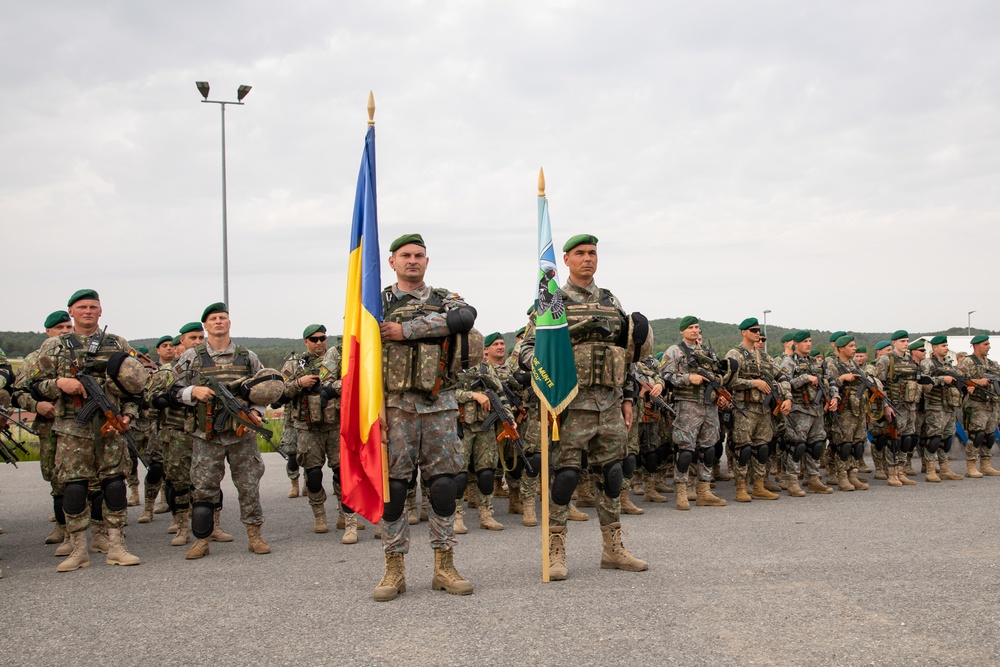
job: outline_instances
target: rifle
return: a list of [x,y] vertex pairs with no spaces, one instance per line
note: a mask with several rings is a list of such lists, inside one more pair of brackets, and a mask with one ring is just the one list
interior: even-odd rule
[[673,407],[669,404],[660,396],[652,397],[651,394],[653,387],[650,383],[643,379],[637,370],[633,370],[633,376],[635,381],[642,389],[647,391],[648,400],[657,408],[676,418],[677,414]]
[[441,351],[438,363],[437,376],[433,387],[428,396],[428,400],[432,402],[436,401],[440,392],[442,383],[447,371],[449,360],[449,355],[451,336],[445,338],[441,346]]
[[781,401],[778,400],[778,389],[775,378],[763,372],[761,378],[768,386],[770,391],[764,399],[763,406],[765,410],[770,410],[772,415],[776,417],[779,415],[781,408]]
[[38,436],[39,432],[15,419],[9,411],[2,407],[0,407],[0,418],[4,419],[21,429],[33,435]]
[[111,430],[115,431],[124,438],[131,455],[142,463],[148,469],[149,465],[147,460],[138,447],[134,434],[123,421],[120,413],[94,377],[86,374],[78,374],[74,377],[82,384],[87,396],[86,402],[78,412],[74,421],[80,425],[84,425],[96,418],[104,416],[104,422],[100,427],[100,436],[105,437]]
[[870,402],[873,403],[878,399],[882,399],[884,404],[890,408],[895,412],[896,408],[884,391],[878,388],[866,373],[859,366],[856,372],[852,371],[852,373],[858,376],[859,380],[865,388],[869,391],[870,397]]
[[524,451],[523,444],[514,424],[508,418],[500,398],[496,392],[488,388],[482,378],[478,378],[472,385],[472,387],[482,384],[482,391],[487,397],[490,404],[490,414],[482,424],[484,430],[488,429],[496,424],[500,424],[500,432],[496,435],[498,444],[508,439],[515,449],[517,454],[524,464],[529,476],[534,476],[534,471]]
[[520,425],[527,416],[527,411],[523,404],[524,402],[520,395],[506,382],[501,382],[504,394],[512,408],[516,411],[515,420],[516,425]]
[[[18,461],[16,454],[3,439],[0,439],[0,458],[6,463],[14,465],[15,468],[17,468],[16,462]],[[24,449],[23,444],[11,438],[9,438],[17,449]],[[6,432],[2,435],[9,437]]]
[[735,401],[731,392],[725,388],[708,372],[699,368],[696,365],[691,367],[691,372],[702,377],[707,381],[708,385],[705,389],[705,404],[711,403],[710,396],[713,389],[719,397],[732,404],[733,408],[743,416],[748,417],[745,411],[740,408]]
[[[210,438],[212,433],[225,431],[226,419],[231,418],[236,424],[235,432],[237,436],[242,436],[248,428],[263,437],[268,444],[287,461],[288,457],[272,440],[273,432],[261,426],[256,425],[250,420],[247,407],[223,384],[214,377],[201,374],[202,379],[206,381],[215,394],[216,401],[209,402],[206,408],[206,439]],[[217,403],[223,409],[214,415],[214,406]]]
[[956,384],[947,386],[955,386],[963,395],[975,390],[978,386],[974,381],[966,376],[961,375],[957,371],[945,368],[935,368],[935,376],[946,376],[954,378]]

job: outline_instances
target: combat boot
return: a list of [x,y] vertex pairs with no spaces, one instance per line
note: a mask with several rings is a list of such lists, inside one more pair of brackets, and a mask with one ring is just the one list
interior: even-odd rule
[[155,498],[146,498],[143,511],[138,519],[138,523],[142,524],[151,522],[154,517],[154,510]]
[[140,504],[139,495],[139,490],[138,483],[134,485],[129,485],[129,492],[127,500],[127,506],[137,506]]
[[457,534],[467,534],[468,530],[464,522],[464,511],[460,504],[456,509],[454,523],[454,532]]
[[887,466],[887,484],[891,487],[899,487],[903,486],[902,482],[898,479],[897,470],[897,466]]
[[582,508],[591,508],[595,507],[594,485],[590,479],[585,477],[577,488],[577,495],[576,506]]
[[865,481],[858,477],[856,469],[851,469],[848,473],[848,480],[853,486],[857,490],[866,490],[870,488],[870,485]]
[[214,511],[214,517],[213,530],[209,538],[210,540],[218,542],[232,542],[234,539],[232,535],[225,532],[220,525],[220,520],[221,508],[216,508]]
[[662,471],[652,475],[653,481],[653,486],[654,490],[660,493],[665,494],[673,493],[674,489],[669,486],[666,481],[666,473]]
[[966,461],[967,470],[966,473],[966,477],[973,478],[982,478],[985,476],[977,469],[977,462],[974,458]]
[[442,590],[454,595],[468,595],[473,593],[473,587],[471,583],[459,574],[454,565],[454,553],[452,549],[434,549],[435,562],[432,583],[432,590]]
[[91,551],[94,553],[102,553],[107,554],[110,547],[107,530],[104,521],[98,522],[92,521],[91,525],[92,531],[92,536]]
[[764,489],[773,493],[777,493],[784,489],[781,488],[780,485],[773,483],[766,474],[762,481]]
[[351,513],[346,516],[344,534],[341,540],[342,544],[356,544],[358,541],[358,521],[356,513]]
[[158,502],[154,508],[154,514],[160,514],[167,513],[171,511],[171,509],[165,499],[164,493],[161,487],[161,490],[158,496]]
[[938,474],[936,470],[933,461],[926,467],[925,474],[925,482],[937,483],[941,482],[941,478]]
[[858,461],[858,472],[867,474],[868,473],[872,473],[873,469],[866,464],[863,459]]
[[875,462],[876,468],[875,472],[874,479],[882,481],[888,479],[887,467],[884,460],[879,460]]
[[980,462],[980,470],[984,476],[1000,476],[1000,471],[992,467],[991,462],[991,457],[986,456],[982,456]]
[[50,534],[44,539],[44,544],[61,544],[64,540],[66,531],[64,526],[57,523]]
[[382,579],[375,589],[373,595],[374,601],[390,601],[396,599],[398,595],[406,592],[404,554],[399,552],[385,553],[385,571]]
[[503,525],[496,521],[493,515],[493,509],[491,503],[487,502],[482,502],[479,507],[478,510],[480,518],[480,528],[492,531],[500,531],[504,529]]
[[687,491],[687,483],[679,481],[675,483],[676,494],[675,499],[676,509],[681,510],[689,510],[690,508]]
[[714,495],[711,490],[710,483],[702,481],[697,481],[697,497],[696,506],[721,507],[726,506],[726,501]]
[[629,490],[626,485],[622,490],[620,496],[620,512],[629,515],[643,515],[645,510],[635,505],[630,499],[629,494]]
[[70,534],[68,530],[65,530],[63,541],[54,551],[54,556],[61,557],[69,556],[73,550],[73,545],[70,540]]
[[300,496],[299,482],[298,478],[290,480],[291,484],[291,488],[288,494],[287,498],[296,498]]
[[581,511],[576,507],[571,500],[568,507],[569,507],[568,520],[573,521],[588,521],[590,516]]
[[792,475],[781,474],[778,478],[778,485],[780,490],[787,491],[789,486],[789,480]]
[[723,473],[721,470],[721,462],[716,462],[712,468],[712,477],[714,481],[729,481],[733,479],[733,475],[729,472]]
[[210,554],[210,540],[207,538],[198,538],[185,554],[185,558],[190,560],[202,558]]
[[750,502],[753,500],[747,491],[746,480],[740,477],[736,479],[735,488],[735,500],[738,502]]
[[141,564],[140,558],[129,552],[125,545],[124,535],[124,531],[120,529],[110,529],[107,531],[110,545],[106,557],[106,564],[111,565],[132,566]]
[[[901,471],[905,477],[907,475],[916,475],[916,473],[912,466],[913,453],[908,453],[906,457],[905,465],[903,466]],[[900,471],[897,471],[897,478],[899,475]]]
[[416,497],[408,495],[404,506],[408,524],[411,525],[417,525],[420,521],[419,511],[416,504]]
[[647,484],[647,492],[644,497],[646,501],[650,502],[659,503],[667,502],[668,498],[656,489],[656,484]]
[[905,486],[916,485],[916,481],[909,479],[906,475],[905,467],[897,466],[896,468],[897,478],[900,483]]
[[837,480],[838,482],[838,490],[843,492],[854,491],[855,489],[854,485],[848,480],[847,470],[842,470],[838,472]]
[[759,477],[754,480],[753,486],[751,492],[752,499],[771,500],[778,499],[779,496],[769,491],[765,487],[763,477]]
[[524,504],[523,505],[522,524],[527,527],[534,527],[538,525],[538,521],[535,508],[534,502],[533,500]]
[[327,518],[324,504],[311,505],[314,516],[314,533],[324,534],[328,532]]
[[178,528],[177,533],[171,541],[171,546],[181,546],[186,545],[189,541],[190,536],[189,521],[190,510],[186,509],[177,512],[174,516],[174,520],[177,522]]
[[786,478],[788,483],[786,491],[788,496],[793,497],[804,497],[806,493],[799,484],[798,475],[788,475]]
[[171,524],[168,526],[167,533],[172,534],[177,533],[178,527],[176,516],[172,516]]
[[941,469],[939,477],[940,476],[942,480],[958,481],[964,479],[964,476],[953,471],[950,467],[949,461],[945,460],[940,462]]
[[805,492],[812,494],[833,494],[833,489],[823,483],[819,475],[811,475]]
[[921,474],[926,474],[927,472],[927,460],[926,458],[922,456],[921,459],[921,471],[920,469]]
[[257,554],[267,554],[271,553],[270,547],[262,537],[260,524],[247,524],[248,546],[248,551]]
[[[646,492],[646,475],[639,469],[634,475],[631,486],[631,491],[632,495],[641,496],[645,496]],[[649,485],[650,487],[654,486],[653,483],[652,476],[650,476]]]
[[523,513],[523,509],[522,500],[519,488],[514,487],[509,490],[509,498],[508,513],[514,515],[519,515]]
[[89,567],[90,563],[87,547],[86,531],[82,530],[68,534],[68,539],[72,549],[68,557],[57,566],[57,572],[70,572],[82,568]]
[[500,478],[494,478],[494,489],[492,494],[494,498],[509,498],[509,493],[508,489],[504,485],[504,481]]
[[624,545],[622,540],[623,534],[620,522],[615,522],[606,526],[601,526],[603,541],[603,550],[601,556],[601,569],[616,569],[635,572],[648,570],[648,564],[632,555]]
[[566,560],[566,552],[565,548],[567,533],[565,526],[550,526],[549,531],[549,577],[550,581],[560,581],[566,579],[568,575]]
[[686,487],[687,499],[690,501],[696,501],[697,497],[697,494],[695,486],[691,484],[687,484]]

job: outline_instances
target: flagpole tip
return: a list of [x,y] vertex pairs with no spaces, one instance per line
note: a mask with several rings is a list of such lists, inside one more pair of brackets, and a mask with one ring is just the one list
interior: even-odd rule
[[370,89],[367,106],[369,120],[367,125],[372,126],[375,124],[374,118],[375,110],[375,103],[373,93]]
[[538,183],[538,196],[541,197],[545,196],[545,181],[544,172],[541,166],[539,170]]

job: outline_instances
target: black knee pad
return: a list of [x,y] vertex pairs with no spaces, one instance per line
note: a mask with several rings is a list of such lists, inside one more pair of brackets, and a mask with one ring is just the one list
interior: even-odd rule
[[192,532],[197,539],[204,539],[210,536],[214,529],[214,505],[210,502],[194,502],[191,516],[192,528]]
[[588,467],[588,455],[586,451],[584,451],[583,453],[582,451],[581,462],[581,469],[586,470]]
[[176,497],[177,495],[176,488],[173,483],[167,480],[163,487],[163,491],[164,497],[168,505],[172,512],[176,509]]
[[[138,464],[139,462],[137,457],[132,457],[131,462],[131,475],[136,476],[138,471]],[[130,455],[131,457],[131,452]]]
[[468,483],[468,475],[465,471],[461,471],[454,476],[456,487],[456,500],[464,497]]
[[985,436],[985,442],[983,446],[990,448],[994,445],[996,441],[996,436],[992,433],[986,433]]
[[155,485],[160,483],[164,476],[164,471],[162,462],[158,461],[152,461],[149,468],[147,470],[145,481],[147,485]]
[[[456,507],[456,485],[455,476],[448,474],[441,474],[433,477],[429,480],[428,489],[428,493],[430,504],[432,509],[438,516],[445,517],[451,516],[455,513]],[[490,472],[492,478],[492,469]],[[492,493],[492,484],[490,490]]]
[[646,453],[643,457],[643,469],[649,473],[655,473],[659,464],[659,459],[656,451]]
[[314,467],[306,470],[306,487],[309,492],[315,494],[323,490],[322,482],[323,478],[322,467]]
[[56,518],[57,525],[65,526],[66,522],[66,517],[63,504],[64,498],[62,495],[53,496],[53,512]]
[[[618,497],[621,493],[624,480],[622,461],[613,461],[604,465],[599,471],[601,475],[601,480],[596,486],[609,497],[614,498]],[[598,472],[596,470],[591,472]]]
[[883,435],[879,435],[873,440],[873,445],[877,451],[882,452],[885,448],[887,444],[888,440],[887,436]]
[[406,497],[409,487],[408,481],[389,478],[389,497],[384,504],[383,519],[387,522],[391,523],[397,520],[402,516],[405,506]]
[[859,462],[863,459],[864,453],[864,449],[865,441],[860,441],[853,444],[853,455]]
[[179,502],[176,498],[183,496],[189,496],[190,492],[190,487],[186,486],[174,487],[171,493],[167,496],[168,504],[173,512],[186,509],[190,506],[190,501]]
[[675,460],[675,466],[678,472],[683,473],[687,473],[691,464],[694,459],[694,453],[689,450],[678,450]]
[[903,435],[900,439],[900,444],[901,450],[905,453],[909,453],[913,452],[913,437],[909,435]]
[[846,461],[850,458],[853,448],[852,444],[844,442],[837,446],[837,454],[841,461]]
[[721,440],[715,444],[714,449],[715,456],[714,461],[720,461],[724,453],[724,444]]
[[946,453],[950,452],[952,445],[953,439],[954,441],[955,436],[951,436],[943,439],[941,445],[941,449]]
[[622,462],[622,468],[624,479],[632,479],[634,475],[637,465],[637,458],[635,454],[628,454]]
[[713,467],[718,459],[717,458],[716,447],[712,446],[699,450],[701,454],[704,465],[709,468]]
[[985,432],[979,431],[975,432],[969,433],[969,440],[974,446],[979,447],[985,445],[986,441],[986,436]]
[[332,469],[332,477],[333,483],[339,487],[341,484],[341,469],[339,466]]
[[299,467],[297,460],[297,454],[293,452],[294,453],[289,454],[286,463],[286,469],[289,473],[293,473],[297,472]]
[[767,463],[770,455],[770,450],[769,445],[765,444],[756,447],[756,457],[759,463]]
[[823,454],[825,443],[821,441],[818,441],[813,443],[808,443],[807,450],[812,458],[817,461],[820,460]]
[[91,515],[91,520],[95,522],[103,522],[104,496],[101,491],[97,491],[89,495]]
[[807,447],[806,442],[797,442],[789,445],[791,451],[791,455],[794,462],[799,463],[805,454]]
[[529,478],[534,478],[538,476],[541,470],[541,453],[533,453],[528,456],[528,458],[531,465],[531,470],[525,472]]
[[668,461],[672,458],[672,451],[669,445],[664,444],[660,446],[656,449],[657,460],[661,463]]
[[494,469],[484,469],[482,470],[476,471],[476,477],[477,487],[480,493],[484,495],[489,495],[493,493],[495,480]]
[[64,512],[69,515],[78,515],[83,514],[86,509],[88,494],[88,483],[82,480],[66,483],[63,497],[63,504]]
[[551,491],[552,502],[557,505],[567,505],[570,501],[579,481],[579,471],[572,468],[561,468],[554,473],[552,482]]
[[927,440],[924,444],[926,452],[930,454],[935,454],[940,447],[942,439],[938,436],[933,436]]
[[224,493],[220,488],[219,493],[219,499],[214,505],[214,509],[222,509],[224,500]]
[[737,455],[738,461],[740,466],[746,466],[750,461],[753,455],[752,448],[748,445],[739,448]]
[[512,459],[506,459],[506,469],[505,474],[511,479],[517,481],[519,480],[524,472],[524,462],[518,454]]
[[101,481],[101,486],[104,497],[104,501],[110,511],[118,512],[127,510],[127,487],[124,477],[114,477]]

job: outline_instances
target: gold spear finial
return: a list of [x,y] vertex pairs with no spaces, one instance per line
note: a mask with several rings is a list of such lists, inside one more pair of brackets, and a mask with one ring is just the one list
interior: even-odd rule
[[541,197],[545,196],[545,182],[544,171],[540,166],[538,181],[538,196]]
[[375,109],[375,105],[373,93],[374,92],[370,91],[367,106],[369,118],[368,125],[372,127],[375,123],[374,119]]

